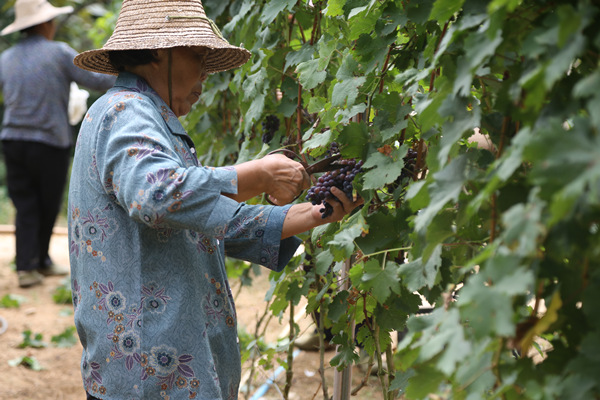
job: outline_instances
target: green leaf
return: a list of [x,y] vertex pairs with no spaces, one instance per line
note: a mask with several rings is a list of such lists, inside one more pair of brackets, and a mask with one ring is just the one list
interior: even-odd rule
[[36,358],[32,356],[25,356],[21,357],[18,357],[14,359],[8,361],[8,364],[13,367],[16,367],[21,365],[29,369],[36,371],[40,371],[44,369]]
[[344,332],[340,332],[340,334],[334,337],[333,342],[339,345],[337,348],[337,354],[330,360],[330,364],[340,370],[347,365],[351,365],[359,360],[358,354],[356,354],[355,349],[354,341]]
[[532,290],[534,281],[531,272],[520,267],[518,258],[514,256],[498,256],[488,260],[478,274],[471,276],[460,291],[460,300],[461,312],[465,315],[469,315],[469,323],[477,337],[483,337],[492,334],[507,336],[513,335],[515,327],[512,315],[512,308],[513,296],[524,294]]
[[378,304],[374,312],[375,319],[381,330],[394,330],[400,332],[404,330],[408,316],[417,312],[418,308],[421,303],[421,298],[416,294],[403,291],[400,295],[393,295],[388,298],[384,304]]
[[325,109],[327,103],[327,99],[323,97],[312,97],[309,102],[307,109],[308,113],[315,113]]
[[260,18],[260,21],[265,25],[272,23],[275,18],[282,12],[286,9],[292,9],[292,8],[296,2],[295,0],[270,0],[264,8]]
[[22,296],[14,294],[5,294],[0,300],[0,308],[16,308],[20,307],[20,305],[26,301],[26,298]]
[[266,78],[265,72],[261,69],[254,74],[246,76],[242,85],[242,88],[244,92],[244,100],[254,99],[255,97],[263,92],[264,82]]
[[319,59],[302,62],[303,63],[298,64],[297,69],[299,76],[300,83],[301,83],[305,90],[313,89],[317,86],[324,82],[324,81],[327,76],[327,72],[324,70],[319,70]]
[[393,291],[398,293],[400,289],[398,275],[398,264],[388,261],[383,268],[377,260],[371,259],[364,264],[364,274],[361,279],[364,287],[370,291],[380,304],[383,304]]
[[331,302],[328,307],[328,313],[327,315],[331,320],[336,321],[340,319],[340,317],[348,312],[349,302],[348,304],[347,300],[349,293],[346,289],[337,293],[333,298]]
[[336,38],[328,34],[324,34],[319,40],[318,44],[319,50],[319,70],[326,70],[332,57],[338,46],[338,42]]
[[466,164],[466,157],[460,156],[455,158],[442,170],[434,174],[435,181],[429,185],[429,195],[431,200],[428,206],[419,213],[415,219],[415,231],[422,231],[430,224],[436,214],[451,201],[456,202],[463,186],[465,177],[464,173]]
[[422,331],[422,336],[416,344],[421,346],[421,351],[419,356],[421,360],[428,361],[439,355],[436,362],[436,367],[448,376],[454,373],[456,366],[470,351],[471,347],[465,336],[459,313],[457,309],[451,309],[446,312],[442,309],[438,307],[433,313],[426,317],[420,317],[430,319],[430,324],[428,328]]
[[429,19],[439,22],[443,22],[448,20],[453,15],[458,12],[461,8],[465,0],[437,0],[434,4],[430,14]]
[[371,154],[365,162],[363,168],[373,168],[364,174],[364,180],[363,189],[378,189],[383,187],[387,184],[394,182],[400,175],[404,166],[404,162],[400,159],[397,160],[393,158],[380,153],[379,151]]
[[316,274],[321,275],[325,275],[328,271],[331,266],[334,262],[334,258],[332,253],[328,250],[325,250],[317,254],[316,259]]
[[362,219],[362,223],[353,224],[346,227],[334,236],[334,238],[327,243],[336,261],[340,261],[349,258],[355,250],[354,239],[361,235],[365,226],[364,221],[360,215],[361,214],[356,214],[352,217],[356,217]]
[[23,341],[17,346],[20,348],[25,348],[29,347],[36,348],[42,348],[47,347],[47,343],[44,342],[42,334],[38,333],[34,335],[31,330],[26,330],[22,332]]
[[334,17],[338,16],[343,15],[343,7],[346,2],[346,0],[332,0],[327,2],[327,7],[325,10],[325,15],[330,17]]
[[409,369],[405,371],[397,371],[395,376],[393,380],[390,385],[390,390],[398,390],[400,394],[403,392],[413,376],[417,373],[412,369]]
[[573,96],[579,98],[597,95],[600,91],[600,71],[597,70],[591,74],[582,78],[577,82],[573,88]]
[[420,366],[418,374],[410,378],[408,386],[406,388],[406,397],[412,399],[422,399],[427,398],[428,395],[432,393],[437,393],[439,388],[440,383],[445,379],[444,374],[429,364],[425,364]]
[[348,19],[351,20],[350,27],[350,33],[348,36],[348,40],[354,40],[358,39],[362,35],[368,35],[372,32],[373,28],[380,17],[380,13],[370,12],[365,5],[364,7],[356,8],[349,13]]
[[74,325],[70,327],[66,327],[64,331],[57,335],[52,336],[51,341],[55,346],[63,348],[68,347],[72,347],[78,343],[78,339],[76,335],[76,329]]
[[401,265],[399,269],[399,273],[403,283],[411,291],[417,291],[425,287],[432,288],[438,279],[438,274],[441,263],[441,256],[442,246],[438,245],[432,252],[428,260],[425,262],[420,258],[410,262]]
[[376,226],[378,229],[370,229],[364,234],[356,238],[356,243],[364,254],[369,254],[386,249],[392,249],[400,243],[401,236],[407,228],[406,223],[407,215],[401,210],[397,209],[395,214],[384,211],[372,214],[366,217],[366,222],[368,226]]
[[326,130],[325,132],[319,133],[314,134],[310,139],[304,142],[304,149],[307,150],[323,147],[327,147],[331,143],[333,134],[331,130]]
[[369,137],[365,124],[352,122],[345,126],[344,126],[337,139],[338,144],[340,145],[342,156],[345,158],[351,158],[366,159],[366,149],[369,142]]
[[523,255],[535,255],[538,248],[538,238],[545,233],[545,229],[541,220],[541,212],[546,204],[538,199],[533,199],[526,204],[518,204],[512,207],[503,214],[502,219],[505,229],[502,236],[504,240],[509,246],[513,246],[516,253]]
[[488,4],[488,9],[489,13],[493,13],[504,7],[509,11],[513,11],[516,7],[522,3],[522,0],[493,0]]
[[305,42],[299,50],[287,52],[285,58],[286,62],[284,68],[286,69],[292,66],[299,65],[301,63],[311,61],[313,55],[315,51],[315,47]]
[[366,80],[364,77],[358,77],[354,78],[351,78],[335,83],[331,97],[332,105],[340,107],[346,106],[347,107],[354,104],[359,92],[358,88],[364,84]]
[[56,288],[52,296],[53,300],[56,304],[72,304],[72,291],[69,283],[60,286]]

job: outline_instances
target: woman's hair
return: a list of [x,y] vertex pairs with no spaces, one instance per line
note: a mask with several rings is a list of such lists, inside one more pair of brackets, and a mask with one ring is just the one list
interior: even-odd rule
[[133,67],[148,64],[155,61],[158,61],[154,50],[144,49],[139,50],[127,50],[109,51],[108,54],[109,60],[114,67],[120,72],[124,71],[126,67]]

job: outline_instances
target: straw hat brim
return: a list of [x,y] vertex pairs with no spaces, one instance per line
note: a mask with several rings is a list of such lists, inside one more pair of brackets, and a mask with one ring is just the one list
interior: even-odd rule
[[74,60],[74,64],[83,69],[95,72],[114,75],[118,75],[119,71],[113,66],[109,59],[108,55],[109,51],[150,49],[151,50],[178,47],[205,47],[209,49],[206,59],[206,69],[209,74],[228,70],[236,68],[244,64],[249,60],[251,53],[246,49],[234,46],[216,38],[211,40],[203,39],[194,41],[173,43],[168,43],[154,42],[146,40],[141,40],[138,44],[130,42],[122,46],[103,47],[102,49],[91,50],[83,52],[77,55]]
[[55,7],[51,6],[37,14],[29,16],[16,18],[15,21],[0,31],[0,35],[6,35],[26,29],[49,21],[61,15],[73,13],[74,9],[72,6]]

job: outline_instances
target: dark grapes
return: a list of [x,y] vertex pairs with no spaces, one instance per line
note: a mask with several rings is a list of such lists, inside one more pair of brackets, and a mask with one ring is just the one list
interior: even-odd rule
[[408,178],[412,178],[414,171],[418,153],[415,149],[409,148],[407,154],[403,159],[404,162],[404,166],[400,175],[399,179]]
[[328,151],[327,149],[327,154],[328,156],[332,156],[338,154],[339,154],[339,147],[337,143],[336,142],[332,142],[330,145]]
[[273,139],[275,132],[279,129],[280,125],[280,121],[278,117],[274,115],[267,115],[265,119],[262,123],[262,127],[263,131],[262,140],[263,143],[267,144]]
[[[310,201],[314,205],[321,204],[325,207],[320,210],[323,218],[329,217],[333,211],[330,201],[338,199],[331,193],[331,188],[334,186],[341,190],[350,198],[352,198],[353,187],[352,183],[356,175],[360,172],[363,164],[362,160],[357,161],[354,159],[341,159],[336,162],[341,168],[323,174],[318,180],[317,184],[309,189],[307,193],[306,199]],[[336,144],[335,153],[330,154],[335,154],[339,151]]]
[[388,193],[393,193],[398,187],[405,186],[409,183],[412,178],[415,170],[418,153],[415,149],[409,148],[406,156],[403,158],[404,166],[399,177],[391,184],[387,186]]

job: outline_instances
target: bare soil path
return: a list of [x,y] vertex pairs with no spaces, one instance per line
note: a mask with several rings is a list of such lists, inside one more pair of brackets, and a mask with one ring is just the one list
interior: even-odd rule
[[[19,295],[27,300],[18,308],[0,308],[0,315],[7,323],[7,330],[0,335],[0,400],[85,400],[79,369],[81,347],[79,343],[71,347],[61,349],[50,343],[52,336],[60,334],[70,327],[74,326],[71,305],[55,304],[53,297],[55,290],[66,283],[64,276],[47,278],[42,285],[26,289],[19,288],[16,274],[11,266],[14,256],[14,234],[6,232],[0,234],[0,299],[7,294]],[[302,351],[295,358],[293,368],[294,378],[289,400],[323,399],[319,370],[319,353]],[[264,312],[265,305],[264,296],[269,287],[267,270],[251,286],[241,288],[236,298],[236,305],[240,326],[253,333],[257,318]],[[51,256],[56,263],[68,265],[68,253],[67,236],[59,228],[51,241]],[[282,393],[285,383],[285,373],[282,373],[257,400],[268,400],[283,399]],[[35,334],[39,333],[48,346],[40,349],[18,347],[23,341],[23,332],[28,330]],[[377,379],[371,376],[368,386],[362,389],[353,399],[382,399]],[[281,321],[272,318],[265,339],[271,343],[286,330],[289,321],[285,318]],[[22,366],[10,366],[9,361],[24,356],[33,356],[44,369],[38,372]],[[274,372],[259,368],[250,391],[251,395],[257,393]],[[327,383],[331,396],[334,371],[327,363],[335,353],[331,351],[325,354]],[[312,330],[310,316],[301,316],[297,321],[304,332]],[[353,384],[357,384],[363,377],[359,368],[355,367],[352,372]],[[243,374],[249,372],[249,365],[244,365]],[[247,398],[243,392],[239,400]]]

